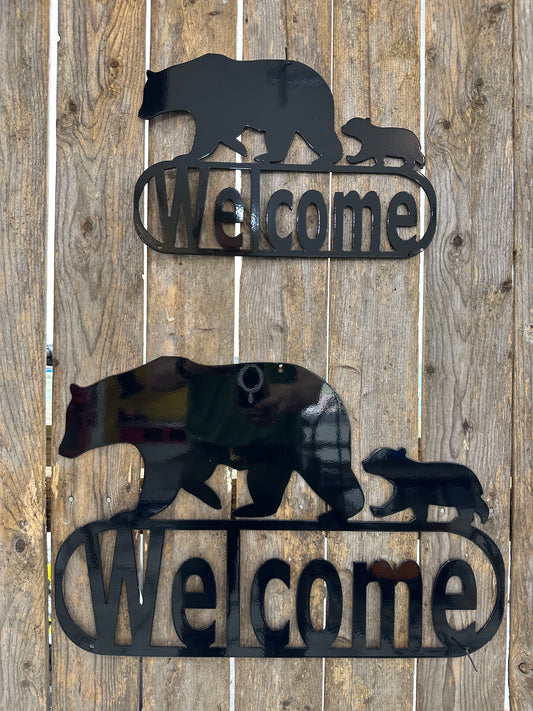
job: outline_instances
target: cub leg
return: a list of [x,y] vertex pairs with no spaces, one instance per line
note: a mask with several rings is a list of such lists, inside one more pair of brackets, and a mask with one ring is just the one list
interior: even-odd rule
[[474,519],[474,510],[471,508],[457,508],[459,514],[458,518],[465,522],[465,523],[472,524]]
[[347,162],[354,164],[362,162],[367,160],[372,159],[376,162],[374,155],[369,154],[367,150],[361,150],[358,154],[354,155],[347,155],[346,158]]
[[404,510],[411,505],[405,501],[396,491],[386,504],[379,506],[370,505],[370,510],[374,516],[381,517],[388,516]]

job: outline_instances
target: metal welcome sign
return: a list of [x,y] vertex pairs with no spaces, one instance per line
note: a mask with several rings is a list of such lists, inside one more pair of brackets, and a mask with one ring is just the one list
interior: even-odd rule
[[[266,257],[409,258],[426,248],[433,238],[436,225],[436,199],[432,183],[418,171],[425,163],[417,137],[407,129],[374,126],[367,118],[352,118],[341,128],[344,134],[361,142],[360,152],[346,157],[348,165],[340,163],[345,151],[334,129],[334,104],[330,89],[321,76],[301,62],[282,60],[237,61],[213,53],[148,75],[139,116],[149,119],[170,110],[191,113],[197,126],[191,152],[151,166],[139,177],[134,193],[134,225],[139,236],[150,248],[169,254],[219,254]],[[254,162],[204,161],[222,143],[246,158],[248,152],[238,137],[246,127],[263,131],[267,152],[256,157]],[[279,173],[307,175],[310,182],[318,180],[317,187],[306,190],[296,204],[294,194],[287,188],[268,193],[268,175]],[[297,133],[319,157],[309,165],[283,163]],[[150,184],[154,185],[159,215],[149,230],[142,221],[140,207],[143,190]],[[350,179],[347,191],[334,190],[330,211],[320,185],[321,173]],[[392,193],[386,196],[363,187],[376,175],[389,176]],[[294,213],[294,229],[280,235],[276,217],[282,209]],[[209,202],[207,198],[211,175],[223,175],[229,183]],[[208,210],[212,215],[217,246],[206,245],[203,227]],[[417,203],[421,191],[426,196],[429,220],[423,227]],[[236,174],[246,177],[249,190],[247,201],[235,187]],[[364,234],[363,211],[370,211],[369,235]],[[326,243],[331,222],[331,244]],[[235,224],[244,228],[235,235]],[[405,188],[394,193],[399,182]],[[400,165],[388,165],[393,158]],[[371,160],[373,165],[360,165]]]
[[[487,643],[498,630],[504,611],[504,561],[495,543],[478,526],[487,522],[489,511],[477,476],[467,467],[453,463],[413,461],[404,449],[378,448],[360,463],[365,472],[390,481],[394,490],[388,503],[369,507],[377,521],[356,520],[366,500],[351,458],[350,421],[339,396],[328,383],[299,364],[257,362],[218,366],[200,364],[183,357],[163,357],[85,387],[73,384],[60,455],[74,458],[89,450],[121,443],[134,444],[144,460],[144,481],[136,507],[74,530],[61,546],[55,562],[55,610],[63,630],[78,646],[93,653],[137,656],[274,657],[447,657],[466,655]],[[363,142],[360,152],[338,166],[344,151],[333,126],[333,98],[323,79],[306,65],[291,61],[236,62],[220,55],[208,55],[148,76],[140,115],[146,119],[165,111],[188,111],[197,122],[191,153],[151,167],[140,177],[135,190],[135,226],[142,239],[159,252],[294,257],[410,257],[429,245],[435,230],[435,195],[430,183],[418,170],[425,163],[417,138],[405,129],[375,127],[366,119],[352,118],[342,132]],[[418,562],[407,559],[394,568],[385,560],[361,561],[356,553],[358,536],[374,532],[392,534],[428,533],[466,539],[482,553],[493,583],[492,607],[485,618],[458,628],[449,621],[448,610],[478,610],[479,596],[475,570],[466,559],[445,560],[431,581],[423,580]],[[244,581],[245,539],[253,531],[272,534],[330,532],[354,534],[350,600],[344,598],[339,569],[325,557],[313,557],[295,577],[290,558],[272,557],[258,564],[249,582]],[[396,192],[385,207],[376,191],[361,195],[356,186],[333,195],[332,248],[325,247],[330,217],[320,190],[306,190],[295,206],[293,193],[286,188],[261,199],[262,178],[271,171],[314,174],[339,173],[354,179],[377,174],[410,181],[412,190]],[[165,560],[163,549],[175,532],[185,532],[200,539],[216,532],[224,537],[224,581],[203,554],[186,559],[173,574],[170,591],[172,623],[180,644],[155,643],[153,633],[158,595],[162,595]],[[221,463],[245,474],[251,502],[234,510],[230,519],[156,519],[183,489],[214,509],[221,509],[220,495],[206,482]],[[263,520],[276,514],[293,471],[303,478],[329,508],[315,520]],[[77,551],[84,550],[95,634],[79,626],[66,598],[67,565]],[[221,142],[245,156],[247,152],[238,137],[246,125],[264,131],[267,151],[252,163],[204,162]],[[275,628],[267,615],[272,582],[296,593],[295,617]],[[250,173],[249,205],[233,185],[221,190],[212,205],[207,205],[208,184],[213,171],[224,171],[234,179],[236,170]],[[156,191],[161,240],[149,233],[140,220],[139,201],[144,189],[152,180]],[[395,645],[395,590],[401,582],[408,588],[408,644]],[[381,588],[379,644],[370,644],[367,635],[368,589],[372,583]],[[309,166],[282,163],[297,132],[319,157]],[[321,625],[311,615],[312,587],[320,580],[328,596]],[[276,219],[280,207],[295,209],[295,233],[279,235]],[[211,208],[218,248],[202,246],[204,212]],[[447,523],[428,521],[430,505],[456,508],[457,518]],[[429,200],[429,221],[423,233],[414,195],[422,189]],[[103,570],[102,535],[115,533],[111,572]],[[120,644],[115,637],[122,605],[128,610],[130,642]],[[336,646],[346,606],[352,609],[349,646]],[[430,610],[435,644],[427,644],[422,633],[423,608]],[[363,250],[362,215],[365,209],[371,210],[370,249]],[[243,234],[231,235],[223,226],[243,224],[245,213],[249,215],[248,245]],[[142,571],[139,567],[136,532],[142,530],[148,537]],[[386,521],[387,517],[410,508],[415,516],[410,522]],[[255,639],[251,645],[242,634],[243,618],[249,620]],[[226,86],[247,87],[227,101]],[[344,212],[351,211],[351,233],[344,234]],[[208,625],[196,623],[193,610],[208,615]],[[399,237],[399,228],[417,229],[415,236]],[[385,209],[387,245],[379,227]],[[402,159],[402,166],[385,165],[389,157]],[[318,215],[311,234],[310,207]],[[296,627],[301,644],[290,642]],[[266,242],[258,239],[264,221]],[[200,589],[189,589],[192,577]],[[358,166],[371,158],[375,165]]]
[[[390,480],[395,491],[386,505],[370,507],[376,517],[386,517],[411,506],[415,516],[411,523],[349,522],[363,507],[364,496],[351,464],[350,421],[339,397],[325,381],[301,366],[284,363],[251,363],[223,366],[201,365],[180,357],[162,357],[125,373],[112,376],[87,387],[71,386],[72,399],[67,411],[65,435],[58,452],[73,458],[90,449],[118,443],[131,443],[139,449],[145,464],[144,484],[136,508],[79,528],[66,539],[57,556],[55,569],[56,613],[65,633],[80,647],[97,653],[143,656],[380,656],[460,656],[480,648],[494,635],[502,619],[504,604],[504,564],[496,544],[473,524],[475,515],[484,523],[490,514],[474,472],[455,463],[421,463],[408,459],[404,449],[379,448],[361,463],[365,471]],[[343,531],[355,534],[362,531],[448,533],[470,540],[488,558],[497,585],[492,613],[477,632],[474,623],[457,631],[447,621],[446,610],[476,610],[478,585],[468,561],[453,558],[442,565],[433,583],[431,597],[432,621],[440,647],[422,645],[422,574],[417,562],[408,559],[395,570],[385,561],[353,561],[353,596],[352,647],[333,648],[341,623],[344,604],[339,573],[330,561],[320,558],[308,562],[297,582],[292,580],[290,562],[272,557],[255,571],[249,600],[241,600],[241,537],[245,531]],[[172,587],[172,621],[183,646],[164,646],[151,644],[165,535],[170,531],[223,531],[226,536],[226,569],[225,594],[218,592],[212,567],[201,556],[188,559],[176,572]],[[165,509],[182,488],[214,508],[222,507],[218,495],[206,482],[220,463],[247,472],[247,483],[252,502],[235,510],[233,520],[155,520],[150,517]],[[97,637],[92,637],[76,624],[65,600],[63,580],[68,560],[81,545],[85,550]],[[331,509],[316,521],[260,521],[256,518],[276,513],[292,472],[298,472]],[[288,587],[297,584],[296,620],[289,620],[280,630],[270,628],[265,613],[267,586],[275,578]],[[381,642],[377,648],[366,645],[367,586],[374,581],[380,585],[382,597]],[[409,589],[409,645],[401,648],[394,647],[394,592],[400,581]],[[218,609],[225,607],[224,645],[215,644],[216,623],[198,629],[188,620],[187,609]],[[326,583],[329,603],[324,628],[315,629],[309,611],[312,584],[319,578]],[[139,579],[133,533],[134,528],[150,532],[142,604],[139,599]],[[108,530],[117,531],[110,585],[105,591],[99,535]],[[132,644],[116,645],[115,639],[123,580],[126,586]],[[427,522],[428,505],[456,507],[459,516],[450,523]],[[248,605],[257,646],[241,645],[240,617],[243,605]],[[289,646],[290,625],[296,624],[306,647]],[[187,591],[187,580],[199,575],[202,592]],[[447,592],[447,583],[454,577],[461,581],[461,593]]]

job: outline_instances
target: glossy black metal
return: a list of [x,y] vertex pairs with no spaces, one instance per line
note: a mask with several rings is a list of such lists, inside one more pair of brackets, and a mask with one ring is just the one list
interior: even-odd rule
[[[186,615],[186,609],[215,609],[217,599],[215,578],[212,570],[206,561],[200,558],[191,558],[181,565],[174,579],[172,594],[172,611],[174,626],[179,637],[189,649],[193,649],[200,655],[215,642],[215,624],[213,623],[202,629],[194,628],[190,625]],[[186,592],[186,585],[189,578],[195,575],[200,576],[203,587],[203,592]]]
[[135,445],[144,459],[145,477],[137,508],[114,515],[113,522],[133,524],[166,508],[182,488],[214,508],[222,507],[218,495],[205,483],[219,463],[247,471],[247,481],[252,502],[234,511],[235,516],[268,516],[277,511],[292,472],[296,470],[332,510],[322,515],[325,521],[333,517],[345,520],[355,515],[363,506],[363,494],[351,467],[349,419],[340,398],[326,382],[301,366],[284,363],[249,363],[221,366],[200,365],[184,358],[162,357],[127,372],[112,376],[87,387],[71,386],[72,399],[67,410],[65,435],[58,451],[62,456],[75,457],[92,448],[123,442]]
[[[335,129],[334,101],[328,85],[313,69],[299,62],[286,60],[237,61],[218,54],[207,54],[190,61],[155,72],[149,71],[139,116],[147,120],[166,112],[187,112],[193,117],[196,125],[195,138],[189,153],[152,166],[139,177],[134,192],[134,222],[137,233],[148,246],[164,253],[182,254],[219,254],[257,256],[361,258],[406,258],[418,253],[428,245],[434,235],[436,222],[436,202],[432,185],[418,172],[425,162],[418,139],[408,129],[373,126],[368,119],[353,118],[342,127],[344,135],[361,143],[359,152],[346,158],[349,165],[337,165],[345,152]],[[293,196],[289,189],[278,190],[268,198],[265,218],[261,214],[261,176],[272,172],[335,173],[354,176],[354,183],[345,193],[336,193],[329,216],[324,195],[317,190],[307,190],[296,205],[295,234],[278,235],[275,222],[278,209],[282,204],[293,210]],[[414,196],[404,191],[397,194],[387,207],[386,233],[388,241],[381,239],[380,215],[382,208],[377,193],[369,193],[361,198],[357,192],[365,184],[356,177],[374,174],[408,178],[418,198],[418,185],[425,191],[429,205],[429,221],[424,233],[421,225],[410,238],[398,234],[399,227],[418,228],[418,213]],[[203,162],[221,143],[245,157],[248,152],[239,138],[245,127],[263,131],[267,152],[255,157],[254,162]],[[150,233],[142,221],[139,205],[143,189],[154,180],[159,211],[159,226],[152,222],[154,234]],[[296,133],[300,135],[319,157],[310,164],[283,164]],[[228,172],[228,186],[219,193],[213,206],[205,206],[210,171]],[[205,211],[214,210],[215,236],[222,249],[202,245],[202,227]],[[250,202],[246,211],[241,194],[234,188],[236,171],[248,172],[251,188]],[[371,249],[362,249],[361,212],[366,207],[372,212]],[[250,246],[244,246],[242,233],[234,237],[223,229],[225,224],[241,225],[249,214]],[[343,235],[344,212],[347,208],[353,211],[353,227],[350,235]],[[311,206],[318,213],[318,226],[310,228],[306,214]],[[259,233],[264,218],[268,246],[260,245]],[[324,244],[330,222],[333,227],[333,249]],[[196,193],[192,200],[190,181],[193,175],[198,177]],[[393,167],[384,163],[390,158],[404,163]],[[369,160],[373,160],[373,166],[354,166]],[[226,202],[233,203],[235,209],[223,210]],[[183,235],[179,232],[180,214],[184,225]]]
[[[484,646],[495,634],[502,620],[505,601],[505,571],[502,556],[489,536],[460,519],[448,523],[330,522],[326,530],[356,534],[363,531],[394,533],[398,536],[419,532],[459,537],[470,541],[481,550],[495,576],[495,601],[488,617],[476,632],[474,623],[457,630],[448,624],[446,610],[474,610],[477,605],[477,587],[472,569],[465,560],[452,559],[442,566],[433,582],[430,605],[434,627],[441,646],[422,646],[422,573],[416,561],[405,561],[395,568],[384,559],[373,562],[353,561],[353,601],[351,647],[332,647],[338,634],[343,604],[339,574],[330,561],[319,559],[310,561],[296,581],[292,579],[290,562],[272,558],[259,566],[253,581],[250,602],[250,615],[258,646],[247,646],[240,643],[241,611],[245,603],[240,594],[240,555],[242,531],[326,531],[319,521],[295,521],[147,520],[142,522],[142,530],[150,532],[141,604],[133,529],[103,521],[91,523],[73,532],[61,546],[56,560],[54,577],[55,605],[58,620],[68,637],[83,649],[100,654],[139,656],[276,657],[454,657],[472,653]],[[180,567],[174,579],[172,606],[174,623],[184,646],[152,644],[151,639],[165,532],[178,530],[203,534],[207,531],[225,531],[227,539],[226,597],[218,598],[212,570],[207,562],[198,558],[189,559]],[[80,546],[85,548],[96,629],[94,637],[77,625],[65,600],[64,578],[69,559]],[[276,577],[288,588],[296,587],[297,601],[296,618],[289,619],[278,629],[270,628],[265,617],[265,599],[267,584]],[[190,625],[185,611],[190,608],[211,609],[221,605],[226,606],[225,645],[215,645],[215,621],[199,631]],[[408,645],[397,647],[394,642],[394,592],[399,583],[406,583],[409,594]],[[381,591],[381,637],[377,645],[369,646],[366,636],[367,586],[372,583],[379,584]],[[327,587],[328,603],[326,622],[322,629],[316,629],[309,618],[309,597],[315,579],[323,579]],[[110,582],[106,592],[99,542],[100,535],[116,530],[115,552]],[[123,581],[125,585],[131,637],[131,644],[120,644],[115,641],[119,604]],[[186,580],[192,574],[201,576],[203,592],[185,593]],[[296,625],[305,646],[288,646],[291,625]],[[463,591],[451,594],[445,591],[451,577],[460,579]]]
[[267,622],[265,612],[265,594],[268,583],[274,579],[280,579],[289,589],[290,585],[290,565],[285,561],[278,559],[270,559],[261,565],[254,577],[251,590],[250,603],[250,610],[251,620],[255,635],[269,655],[276,655],[288,645],[290,624],[288,620],[280,629],[272,629]]
[[[336,639],[341,625],[343,600],[341,583],[339,575],[332,563],[323,559],[315,559],[306,565],[298,581],[296,603],[297,622],[300,633],[309,651],[321,652],[325,649],[330,647]],[[325,624],[322,630],[316,629],[312,622],[310,612],[311,588],[316,579],[322,579],[327,589],[328,601]]]
[[[385,505],[369,507],[380,518],[412,507],[414,518],[410,523],[347,522],[363,508],[363,494],[351,467],[349,419],[339,397],[325,381],[301,366],[284,363],[251,363],[208,367],[180,357],[163,357],[132,370],[109,377],[87,387],[71,386],[72,400],[67,410],[65,435],[59,453],[73,458],[92,448],[123,442],[137,446],[146,464],[143,488],[136,508],[113,515],[111,522],[95,522],[75,531],[60,548],[55,567],[56,615],[68,636],[79,646],[98,653],[143,656],[457,656],[475,651],[493,637],[503,615],[505,577],[502,557],[491,538],[472,526],[475,513],[485,523],[489,514],[478,479],[469,468],[454,463],[418,462],[408,459],[404,449],[378,448],[362,462],[363,469],[391,481],[395,491]],[[422,646],[422,573],[416,561],[405,561],[395,568],[385,558],[373,562],[347,561],[352,568],[352,639],[350,649],[334,647],[342,621],[344,600],[339,573],[328,559],[309,560],[294,581],[290,562],[275,558],[260,563],[252,579],[249,616],[260,647],[241,646],[241,531],[365,531],[405,533],[420,532],[446,533],[466,538],[482,550],[494,572],[497,599],[489,617],[477,632],[474,623],[457,630],[448,625],[446,611],[477,609],[477,586],[473,571],[465,560],[448,560],[436,574],[429,603],[439,647]],[[171,605],[174,626],[183,646],[158,646],[151,643],[165,536],[168,530],[226,533],[226,595],[221,601],[213,569],[206,560],[196,556],[184,562],[174,574]],[[234,511],[234,516],[251,518],[239,521],[161,521],[150,518],[167,507],[182,488],[212,507],[221,508],[220,498],[205,482],[220,463],[245,471],[252,502]],[[84,546],[96,632],[94,638],[75,624],[64,598],[63,580],[68,560],[79,546]],[[296,470],[331,508],[316,521],[256,521],[252,518],[275,514],[292,472]],[[265,615],[266,588],[273,578],[296,591],[296,618],[272,629]],[[368,647],[366,627],[367,587],[376,582],[381,588],[380,639],[377,647]],[[409,594],[408,646],[395,647],[395,588],[404,582]],[[215,619],[202,628],[190,624],[188,609],[218,610],[223,603],[226,609],[226,628],[217,635]],[[315,627],[310,614],[311,588],[321,579],[328,594],[324,625]],[[99,535],[114,530],[116,537],[110,581],[105,587]],[[126,591],[131,644],[116,644],[115,637],[123,584]],[[134,530],[150,532],[141,600]],[[428,505],[455,507],[459,516],[449,524],[427,522]],[[304,646],[289,646],[291,625],[296,625]],[[452,577],[460,580],[461,593],[447,593],[447,583]],[[198,576],[202,590],[193,592],[187,589],[188,579]],[[223,631],[224,646],[215,644]]]
[[404,447],[397,450],[386,448],[379,448],[361,463],[365,471],[385,478],[394,485],[393,494],[387,503],[379,507],[371,506],[372,513],[379,517],[390,515],[411,507],[417,521],[426,521],[429,505],[457,508],[460,518],[471,524],[475,512],[483,523],[487,521],[489,514],[488,506],[482,498],[482,488],[475,474],[467,467],[459,464],[446,462],[419,462],[408,459]]

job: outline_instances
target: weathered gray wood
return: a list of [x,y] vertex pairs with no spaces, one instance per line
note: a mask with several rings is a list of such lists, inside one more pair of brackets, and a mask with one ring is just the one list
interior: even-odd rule
[[[417,338],[419,257],[403,261],[331,261],[329,379],[347,406],[352,426],[352,462],[365,494],[366,506],[358,518],[373,519],[368,506],[386,501],[391,489],[380,478],[365,474],[359,462],[379,446],[406,447],[409,455],[417,459]],[[338,127],[355,116],[370,117],[374,125],[403,126],[419,134],[419,1],[408,2],[334,2],[333,88],[336,104]],[[325,708],[412,709],[413,660],[325,660]],[[342,573],[348,600],[351,595],[351,561],[356,559],[370,564],[379,559],[386,559],[392,566],[416,557],[416,535],[370,534],[358,537],[354,558],[352,536],[333,534],[328,537],[328,556],[343,562]],[[392,196],[400,187],[389,177],[375,178],[370,181],[341,177],[333,180],[333,191],[358,190],[362,196],[369,189]],[[343,143],[347,154],[355,154],[360,146],[357,142],[344,136]],[[376,619],[370,619],[367,634],[369,646],[376,641]],[[351,639],[351,613],[344,622],[345,634]],[[404,619],[405,602],[397,607],[397,614]]]
[[[243,259],[240,289],[239,361],[284,361],[301,364],[325,378],[327,354],[327,261],[259,260]],[[243,59],[282,58],[287,57],[309,64],[330,83],[330,38],[331,16],[330,3],[322,0],[313,3],[270,0],[266,2],[244,2]],[[322,702],[322,663],[320,659],[294,660],[289,659],[255,660],[237,659],[235,663],[235,707],[237,711],[265,708],[309,709],[320,711]],[[251,580],[260,563],[267,558],[278,557],[291,563],[291,580],[296,580],[303,566],[312,559],[324,557],[323,535],[307,535],[259,536],[248,536],[248,551],[243,563],[243,579]],[[293,474],[277,517],[312,519],[325,509],[324,504],[297,475]],[[328,198],[328,179],[291,174],[289,179],[279,174],[262,180],[264,204],[274,190],[287,186],[297,198],[308,188],[318,189]],[[289,595],[272,596],[271,620],[274,625],[282,624],[287,618],[291,619],[291,645],[303,645],[296,628],[294,582]],[[289,163],[309,163],[317,157],[296,138],[285,161]],[[251,156],[264,152],[264,143],[249,132],[245,142]],[[248,503],[250,499],[245,482],[239,478],[237,490],[238,504]],[[249,643],[253,642],[253,633],[250,629],[246,638]],[[316,609],[322,603],[315,599],[311,609]],[[290,230],[280,227],[282,235]],[[294,232],[294,212],[291,219]]]
[[[468,465],[481,481],[492,514],[483,529],[495,540],[506,557],[508,541],[511,441],[512,249],[512,77],[512,10],[507,3],[430,1],[426,3],[427,19],[427,167],[439,199],[439,222],[436,236],[425,258],[425,278],[422,435],[422,460],[454,460]],[[421,660],[418,667],[417,703],[419,709],[503,709],[506,628],[504,623],[493,641],[472,656],[478,673],[467,656],[454,660]],[[487,560],[458,539],[423,535],[420,554],[425,575],[449,556],[463,557],[467,552],[478,582],[478,610],[472,617],[482,625],[492,604],[493,581],[487,576]],[[454,621],[462,629],[467,617],[456,615]]]
[[533,467],[532,447],[533,437],[533,403],[532,398],[533,350],[533,228],[531,212],[532,188],[531,177],[533,153],[533,60],[531,49],[533,42],[533,12],[530,2],[517,1],[514,6],[515,18],[514,52],[515,108],[514,184],[515,188],[515,330],[514,339],[513,472],[511,586],[511,628],[509,670],[510,699],[512,711],[524,711],[533,707],[533,632],[528,622],[533,616],[533,584],[531,510]]
[[[233,363],[234,280],[232,259],[206,257],[162,255],[148,249],[147,356],[149,360],[162,355],[183,356],[204,364]],[[166,0],[152,2],[151,67],[155,72],[212,51],[235,57],[236,29],[236,1],[203,0],[193,3],[177,3]],[[178,707],[181,711],[228,710],[230,697],[229,659],[144,659],[143,664],[143,708],[147,711]],[[209,561],[216,575],[218,608],[216,616],[217,634],[224,630],[225,622],[224,613],[225,537],[207,535],[202,542],[192,533],[184,536],[167,535],[164,550],[160,588],[168,592],[177,568],[187,558],[200,555]],[[193,119],[173,112],[151,120],[149,132],[149,165],[190,151],[195,129]],[[208,483],[221,497],[223,510],[215,511],[184,491],[158,518],[230,518],[231,484],[226,467],[219,467]],[[162,593],[158,600],[156,633],[178,645],[179,641],[173,628],[169,594]],[[210,176],[208,200],[229,183]],[[153,220],[158,208],[150,199],[149,219]],[[203,232],[210,236],[210,224],[206,221]]]
[[[143,147],[143,124],[136,116],[143,85],[145,12],[144,3],[118,2],[103,5],[97,2],[73,2],[60,5],[57,114],[56,280],[54,354],[57,361],[54,369],[53,482],[52,521],[54,550],[77,526],[108,517],[122,509],[134,506],[138,498],[140,461],[133,447],[113,446],[69,460],[56,456],[63,429],[70,382],[86,385],[101,378],[138,365],[142,359],[142,247],[133,230],[131,210],[132,189],[142,169]],[[53,691],[55,709],[138,709],[139,660],[134,658],[108,658],[95,656],[79,649],[54,624]],[[94,624],[89,608],[86,562],[81,554],[71,569],[67,602],[89,631]]]
[[1,319],[0,378],[1,405],[0,412],[0,613],[0,707],[17,711],[34,711],[47,709],[49,681],[48,669],[46,558],[45,533],[45,408],[44,403],[45,339],[46,165],[46,121],[48,70],[48,3],[23,2],[4,6],[0,19],[0,156],[2,191],[0,211],[0,231],[2,242],[0,269]]

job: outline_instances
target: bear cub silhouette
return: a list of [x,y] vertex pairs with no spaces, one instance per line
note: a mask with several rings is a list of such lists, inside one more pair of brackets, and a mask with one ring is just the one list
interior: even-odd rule
[[390,481],[394,486],[393,495],[387,503],[380,507],[370,506],[373,515],[381,517],[390,515],[411,507],[415,516],[415,520],[426,521],[430,504],[445,507],[456,507],[460,518],[467,523],[472,523],[474,513],[478,514],[483,524],[487,521],[489,514],[488,506],[482,498],[482,488],[475,474],[467,467],[456,463],[434,462],[419,462],[406,458],[406,449],[379,448],[369,455],[362,463],[364,470],[369,473],[378,475]]
[[360,152],[356,155],[347,157],[348,162],[353,164],[373,159],[377,167],[383,167],[385,157],[400,158],[404,160],[404,167],[411,170],[416,170],[416,163],[420,167],[425,166],[425,158],[421,151],[421,147],[418,139],[415,134],[405,128],[387,127],[379,127],[372,124],[369,118],[352,118],[341,129],[344,134],[357,139],[362,143]]
[[58,452],[65,457],[76,457],[90,449],[121,442],[134,444],[141,453],[145,468],[144,482],[136,509],[117,514],[112,520],[130,524],[163,511],[183,488],[213,508],[221,508],[219,496],[205,483],[220,463],[247,472],[247,483],[252,502],[234,511],[237,516],[266,516],[276,513],[293,470],[298,472],[311,487],[333,509],[320,517],[320,521],[347,520],[363,507],[363,494],[351,467],[350,450],[350,425],[346,411],[338,396],[329,385],[315,374],[299,366],[283,363],[250,363],[222,366],[205,366],[184,358],[162,357],[127,372],[111,376],[86,387],[71,385],[72,399],[67,409],[65,434]]
[[268,152],[256,157],[256,161],[274,163],[284,160],[294,137],[297,132],[319,156],[315,164],[331,165],[342,157],[343,149],[334,129],[334,101],[329,87],[319,74],[309,67],[296,61],[276,60],[237,61],[220,54],[206,54],[193,60],[155,72],[148,70],[143,102],[138,115],[148,120],[164,112],[179,111],[191,114],[196,124],[196,133],[190,154],[193,158],[200,159],[212,154],[220,142],[242,155],[247,156],[246,148],[237,138],[247,126],[265,132],[265,142]]

